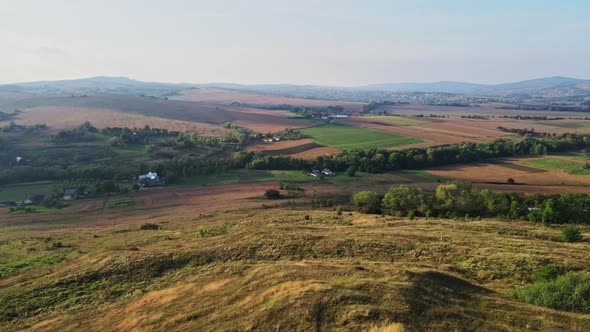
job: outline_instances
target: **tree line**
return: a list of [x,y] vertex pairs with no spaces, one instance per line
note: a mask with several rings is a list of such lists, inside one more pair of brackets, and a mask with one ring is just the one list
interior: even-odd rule
[[413,218],[417,216],[444,218],[482,218],[486,217],[547,223],[567,223],[590,224],[590,216],[587,212],[590,208],[590,194],[537,194],[528,196],[520,192],[495,193],[489,190],[475,188],[469,183],[455,181],[439,185],[434,192],[405,186],[392,187],[386,194],[382,196],[372,191],[362,191],[353,195],[352,202],[362,213],[379,213]]
[[417,169],[444,165],[477,162],[500,157],[523,156],[538,156],[553,152],[585,149],[590,147],[590,134],[563,134],[556,136],[533,137],[529,136],[514,140],[501,138],[485,143],[463,143],[427,148],[413,148],[396,151],[382,149],[360,150],[347,150],[331,156],[320,156],[313,160],[303,160],[282,156],[254,156],[252,160],[245,165],[246,168],[269,170],[273,169],[296,170],[308,170],[312,168],[328,168],[338,171],[344,171],[351,167],[359,171],[371,173],[411,169]]

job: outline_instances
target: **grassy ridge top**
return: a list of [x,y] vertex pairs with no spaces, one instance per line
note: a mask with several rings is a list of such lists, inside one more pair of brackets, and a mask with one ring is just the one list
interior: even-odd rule
[[[78,227],[47,232],[39,222],[27,232],[16,231],[3,237],[0,248],[6,257],[18,257],[19,261],[0,282],[0,329],[61,330],[204,330],[251,329],[310,330],[359,329],[404,327],[410,330],[495,330],[532,328],[542,330],[587,330],[590,326],[588,316],[561,312],[520,303],[507,295],[511,287],[532,281],[535,267],[550,262],[568,269],[583,269],[588,259],[589,243],[568,244],[554,241],[559,235],[559,229],[522,222],[427,220],[403,220],[398,218],[344,213],[339,217],[331,210],[310,210],[300,201],[291,208],[279,207],[199,214],[188,207],[152,211],[133,206],[109,210],[119,215],[117,224],[103,223],[91,212],[77,221]],[[162,227],[146,230],[141,227],[147,220]],[[37,255],[28,255],[32,247]]]

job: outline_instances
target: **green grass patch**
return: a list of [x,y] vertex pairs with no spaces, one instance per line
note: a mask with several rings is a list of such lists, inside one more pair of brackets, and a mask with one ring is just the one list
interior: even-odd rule
[[537,168],[543,169],[551,171],[556,171],[565,170],[570,173],[580,175],[590,175],[590,169],[584,169],[583,164],[575,162],[571,162],[566,160],[552,159],[537,159],[535,160],[530,160],[522,162],[522,165]]
[[32,205],[29,205],[25,206],[18,207],[11,213],[16,214],[22,214],[41,213],[59,210],[57,209],[59,208],[52,207],[36,206]]
[[590,152],[580,152],[571,151],[567,152],[551,153],[551,156],[556,156],[565,157],[576,160],[581,161],[586,161],[586,162],[590,161]]
[[59,263],[64,260],[67,256],[71,254],[71,248],[65,248],[62,243],[50,237],[40,238],[41,237],[31,237],[27,238],[13,239],[0,241],[0,279],[4,278],[48,265],[53,265]]
[[405,172],[412,174],[424,177],[425,178],[434,180],[439,182],[443,182],[450,181],[450,179],[445,177],[439,176],[425,171],[419,170],[409,170]]
[[122,200],[118,201],[108,201],[104,203],[104,208],[108,209],[112,209],[125,208],[134,207],[136,204],[134,200]]
[[581,121],[571,122],[564,122],[550,121],[546,121],[538,122],[544,125],[552,126],[561,128],[572,129],[577,129],[590,128],[590,121],[585,121],[579,120]]
[[11,185],[0,186],[0,202],[5,201],[18,201],[23,200],[33,195],[40,194],[49,194],[51,191],[55,182],[51,181],[39,181],[37,182],[33,182],[23,183]]
[[371,129],[343,125],[328,124],[310,128],[302,129],[301,132],[311,137],[313,141],[321,145],[335,147],[345,149],[356,149],[385,148],[408,145],[417,143],[428,142],[427,140]]
[[60,252],[55,254],[40,256],[31,256],[23,258],[19,260],[3,264],[0,264],[0,279],[6,278],[6,277],[44,266],[57,264],[64,260],[69,253],[70,252]]
[[380,121],[392,122],[397,124],[408,125],[417,125],[426,123],[425,121],[421,121],[413,118],[408,117],[394,116],[368,116],[368,118]]

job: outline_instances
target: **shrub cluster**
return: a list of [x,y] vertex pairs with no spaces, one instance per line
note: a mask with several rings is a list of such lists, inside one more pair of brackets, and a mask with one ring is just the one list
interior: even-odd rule
[[554,309],[585,313],[590,313],[590,275],[569,273],[549,280],[540,280],[528,285],[514,289],[511,294],[515,298],[528,303],[549,307]]

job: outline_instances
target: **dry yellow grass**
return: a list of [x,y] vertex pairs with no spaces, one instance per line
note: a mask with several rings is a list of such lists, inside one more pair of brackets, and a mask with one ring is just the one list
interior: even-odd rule
[[[47,331],[163,331],[272,330],[306,331],[315,330],[363,330],[386,331],[421,330],[562,330],[585,331],[590,327],[590,317],[522,304],[505,295],[511,287],[531,282],[536,266],[549,262],[570,270],[587,270],[590,242],[573,243],[556,242],[561,229],[526,222],[429,220],[410,220],[346,212],[337,218],[331,209],[310,209],[309,197],[294,199],[295,207],[286,201],[270,201],[260,198],[266,184],[254,187],[236,186],[145,191],[136,197],[137,206],[118,210],[102,210],[100,202],[78,202],[68,211],[58,211],[32,216],[0,214],[0,250],[8,254],[15,250],[27,251],[31,243],[42,243],[46,237],[63,243],[70,256],[59,264],[41,266],[0,280],[0,297],[3,313],[16,306],[29,314],[16,317],[10,322],[0,321],[0,329]],[[138,227],[145,222],[161,224],[162,230],[144,231]],[[225,229],[217,235],[201,237],[198,229]],[[46,307],[45,296],[53,296],[54,302]],[[283,204],[287,206],[270,208],[262,204]],[[37,311],[28,311],[34,303],[42,307]],[[13,241],[26,241],[16,246],[8,246]],[[590,236],[588,227],[583,227],[583,235]]]

